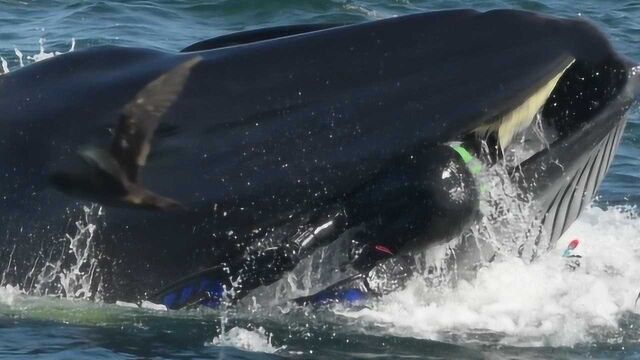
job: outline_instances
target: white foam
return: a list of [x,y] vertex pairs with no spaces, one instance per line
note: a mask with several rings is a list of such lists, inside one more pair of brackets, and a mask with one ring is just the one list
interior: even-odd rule
[[132,308],[136,309],[140,307],[137,304],[129,302],[121,301],[116,301],[115,305],[118,306],[128,308]]
[[168,311],[167,307],[165,305],[161,304],[156,304],[152,302],[148,301],[144,300],[146,301],[142,301],[140,305],[140,308],[158,311]]
[[[593,340],[595,336],[618,330],[618,318],[627,311],[636,311],[634,304],[640,285],[640,240],[640,218],[620,209],[603,210],[590,207],[559,241],[558,247],[530,265],[512,257],[505,257],[497,260],[489,267],[480,270],[476,279],[470,282],[460,282],[456,288],[434,290],[426,287],[422,281],[414,280],[402,291],[386,296],[371,309],[364,309],[356,312],[342,311],[338,313],[358,320],[383,325],[390,334],[447,341],[449,334],[466,335],[465,341],[472,341],[479,332],[493,334],[496,342],[511,345],[534,346],[568,346]],[[579,238],[581,243],[575,253],[583,255],[582,264],[576,271],[569,271],[561,255],[567,245],[573,238]]]
[[[335,310],[338,314],[353,319],[358,327],[368,329],[372,323],[385,334],[448,341],[470,342],[475,341],[521,346],[568,346],[600,339],[618,330],[618,319],[627,312],[639,312],[635,307],[635,300],[640,288],[640,218],[620,209],[603,210],[590,207],[559,241],[558,247],[529,265],[511,256],[500,257],[488,267],[481,269],[473,281],[459,281],[457,288],[430,289],[420,280],[414,280],[402,291],[387,295],[369,309],[355,310]],[[28,313],[32,316],[45,314],[51,318],[50,308],[63,308],[60,317],[66,321],[98,322],[94,315],[111,309],[102,307],[97,313],[89,302],[65,301],[47,297],[32,297],[11,286],[0,287],[0,305]],[[281,350],[272,345],[270,336],[264,329],[250,330],[235,327],[212,340],[211,345],[233,347],[248,351],[271,353]],[[560,257],[568,243],[578,237],[581,242],[575,253],[582,255],[582,264],[575,272],[566,269],[566,259]],[[120,303],[118,313],[126,310],[126,304]],[[76,319],[83,310],[87,314],[80,320]],[[98,323],[105,323],[101,317]]]
[[18,288],[10,285],[0,286],[0,304],[9,306],[13,306],[16,302],[16,299],[22,296],[24,296],[24,292]]
[[247,351],[269,353],[274,353],[279,350],[281,350],[285,347],[278,348],[274,347],[271,342],[271,335],[266,332],[264,328],[261,327],[253,331],[238,327],[233,327],[228,331],[223,333],[219,336],[214,338],[212,342],[209,345],[225,347],[232,347]]
[[127,302],[118,300],[115,304],[117,306],[126,308],[143,309],[158,311],[168,311],[167,307],[164,305],[160,304],[156,304],[152,302],[144,300],[139,305],[135,303]]

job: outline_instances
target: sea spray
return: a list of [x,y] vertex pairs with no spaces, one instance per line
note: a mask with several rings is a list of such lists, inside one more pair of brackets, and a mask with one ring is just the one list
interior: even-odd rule
[[46,294],[53,295],[50,289],[61,289],[60,295],[67,298],[94,299],[99,296],[100,278],[96,276],[99,256],[96,249],[95,239],[98,225],[104,214],[100,206],[94,204],[88,207],[83,207],[81,218],[75,222],[75,232],[71,234],[65,234],[63,242],[67,244],[66,251],[62,252],[59,257],[50,258],[45,264],[36,278],[35,288],[30,292],[42,295]]
[[[69,50],[65,52],[53,51],[55,52],[46,52],[44,45],[45,39],[40,37],[39,42],[39,53],[32,55],[25,56],[18,48],[14,48],[14,52],[18,61],[19,67],[23,67],[27,65],[32,62],[36,62],[40,61],[59,55],[75,51],[76,45],[75,37],[71,39],[71,44]],[[2,69],[2,73],[5,74],[10,72],[10,67],[7,61],[4,57],[0,57],[0,62]],[[30,61],[25,63],[25,58]]]
[[[49,251],[48,256],[41,254],[37,256],[30,271],[23,280],[19,291],[40,295],[60,295],[69,298],[95,299],[99,294],[100,284],[96,277],[98,262],[94,237],[98,218],[102,216],[102,208],[96,205],[92,205],[88,207],[83,207],[81,218],[75,222],[76,230],[74,234],[65,234],[63,242],[68,244],[68,253]],[[49,52],[45,50],[45,38],[39,38],[39,53],[25,56],[18,48],[14,48],[14,52],[18,61],[19,66],[23,67],[29,63],[41,61],[65,53],[57,51]],[[0,286],[6,284],[6,274],[10,272],[13,261],[13,251],[11,252],[7,268],[3,270],[0,280]],[[10,68],[6,59],[0,57],[3,73],[8,73]],[[66,53],[74,51],[76,46],[75,38],[72,38],[70,48]]]
[[98,262],[98,256],[95,243],[96,225],[99,217],[103,216],[102,207],[93,204],[91,207],[83,207],[84,214],[84,218],[76,222],[76,233],[72,236],[66,234],[65,236],[69,243],[70,256],[72,254],[71,264],[68,269],[61,269],[59,274],[60,282],[64,290],[66,297],[89,299],[93,299],[97,294],[97,290],[100,284],[94,285],[96,277]]
[[228,347],[232,347],[247,351],[269,353],[274,353],[285,348],[284,346],[277,348],[272,345],[272,335],[268,333],[264,328],[260,327],[254,330],[250,330],[239,327],[233,327],[226,332],[222,332],[219,336],[215,337],[209,345]]
[[[640,243],[636,240],[640,230],[640,220],[634,211],[624,208],[601,209],[593,207],[588,209],[558,242],[559,246],[530,264],[517,257],[499,257],[489,266],[479,269],[476,279],[460,281],[456,287],[429,288],[420,278],[413,279],[404,290],[386,295],[370,308],[356,311],[339,310],[338,314],[354,319],[365,324],[374,323],[384,327],[387,334],[447,341],[474,341],[523,346],[570,346],[591,341],[610,341],[609,336],[619,331],[618,322],[630,312],[639,312],[633,305],[640,286]],[[582,265],[574,271],[568,270],[561,255],[569,242],[578,237],[581,242]]]

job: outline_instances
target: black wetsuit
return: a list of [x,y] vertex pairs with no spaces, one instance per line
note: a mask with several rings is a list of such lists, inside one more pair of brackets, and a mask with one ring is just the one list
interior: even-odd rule
[[468,227],[477,214],[478,198],[472,169],[467,166],[467,160],[449,145],[424,148],[397,160],[353,195],[347,196],[339,209],[328,215],[311,221],[309,227],[278,246],[251,251],[241,258],[194,274],[159,291],[152,299],[174,309],[200,304],[216,307],[223,301],[235,302],[255,288],[273,283],[295,268],[298,263],[319,248],[330,244],[346,231],[355,226],[365,225],[353,234],[349,266],[359,274],[345,279],[314,295],[295,300],[299,303],[317,302],[345,299],[357,299],[372,291],[368,284],[366,274],[383,260],[450,239]]

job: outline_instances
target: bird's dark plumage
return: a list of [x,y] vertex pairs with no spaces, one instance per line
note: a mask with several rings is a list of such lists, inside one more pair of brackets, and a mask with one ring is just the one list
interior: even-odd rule
[[177,201],[157,195],[142,186],[140,180],[140,170],[145,164],[150,151],[154,133],[163,117],[180,94],[188,78],[192,68],[200,61],[200,57],[193,57],[158,77],[143,88],[122,110],[109,152],[98,147],[86,147],[79,150],[79,154],[93,171],[54,173],[53,185],[65,192],[81,190],[83,194],[76,194],[92,200],[99,200],[117,205],[139,207],[158,210],[168,210],[182,207]]

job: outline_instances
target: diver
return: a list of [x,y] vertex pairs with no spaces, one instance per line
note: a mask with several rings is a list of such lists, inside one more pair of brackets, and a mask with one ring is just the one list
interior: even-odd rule
[[[310,220],[310,225],[288,240],[276,246],[255,250],[238,259],[190,275],[160,290],[149,299],[154,302],[164,304],[169,310],[202,305],[216,308],[224,304],[233,304],[252,290],[278,281],[285,274],[295,268],[298,263],[319,248],[331,243],[352,227],[360,226],[352,236],[347,267],[355,274],[344,279],[315,294],[292,300],[298,304],[321,304],[345,301],[351,303],[383,294],[369,284],[368,275],[378,264],[390,258],[399,259],[403,267],[410,268],[410,252],[447,241],[467,229],[478,214],[479,200],[476,177],[484,166],[470,151],[472,147],[460,142],[428,147],[393,161],[385,171],[344,198],[340,208],[327,215]],[[397,283],[399,287],[412,275],[408,269]]]

